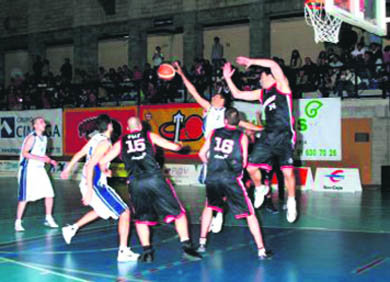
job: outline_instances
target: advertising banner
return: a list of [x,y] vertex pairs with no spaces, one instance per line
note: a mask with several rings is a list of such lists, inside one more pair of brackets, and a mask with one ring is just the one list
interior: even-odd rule
[[[294,100],[293,110],[293,114],[295,121],[295,128],[297,135],[297,141],[295,149],[295,159],[304,160],[338,161],[342,159],[341,140],[341,103],[340,98],[320,98],[318,99],[302,99]],[[243,113],[248,121],[257,123],[257,116],[261,110],[261,105],[256,102],[252,103],[246,102],[234,102],[233,106]]]
[[297,159],[304,160],[329,161],[338,161],[342,159],[341,142],[341,102],[340,98],[323,98],[321,99],[300,99],[294,104],[295,108],[297,139],[296,149],[295,151]]
[[[296,179],[296,186],[301,190],[313,190],[314,181],[312,172],[310,167],[294,167],[294,172]],[[275,173],[274,172],[272,179],[272,185],[277,187],[278,183],[277,177]]]
[[24,138],[33,130],[31,123],[32,119],[39,116],[43,117],[46,121],[48,126],[47,127],[46,133],[48,137],[48,144],[47,151],[49,155],[56,156],[60,156],[63,154],[62,125],[62,109],[50,109],[46,110],[11,111],[0,111],[0,155],[19,155]]
[[317,168],[316,173],[314,185],[314,191],[342,192],[361,192],[362,188],[360,179],[359,168]]
[[166,164],[164,167],[165,175],[171,179],[174,184],[179,185],[202,185],[198,183],[199,169],[201,165],[194,165],[172,164]]
[[127,119],[131,116],[137,116],[137,110],[136,106],[129,106],[131,107],[111,108],[92,108],[66,109],[64,112],[64,127],[65,131],[64,146],[64,154],[69,155],[73,154],[80,150],[86,143],[91,133],[95,132],[95,119],[101,114],[108,114],[113,119],[114,131],[113,135],[116,140],[121,135],[126,133],[127,123]]
[[189,146],[191,151],[187,154],[179,154],[175,152],[165,151],[164,155],[166,159],[198,159],[197,155],[203,143],[203,133],[202,129],[203,121],[202,116],[203,110],[198,104],[194,104],[189,104],[155,105],[145,106],[141,106],[140,111],[140,117],[149,124],[151,131],[157,133],[166,139],[177,142],[182,142],[184,146]]
[[[17,175],[19,167],[19,161],[13,160],[3,160],[5,161],[0,161],[0,176],[5,177],[17,177]],[[60,179],[60,175],[68,163],[69,162],[59,161],[56,167],[46,164],[46,166],[45,166],[47,170],[49,175],[54,179]],[[80,163],[76,164],[71,173],[69,179],[76,180],[80,180],[82,175],[82,168],[84,164],[85,163]]]

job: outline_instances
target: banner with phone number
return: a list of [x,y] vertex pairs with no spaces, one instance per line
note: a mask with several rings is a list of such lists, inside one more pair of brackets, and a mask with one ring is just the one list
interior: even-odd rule
[[188,104],[176,104],[140,106],[140,118],[148,123],[151,131],[160,135],[164,138],[176,142],[182,142],[184,146],[189,146],[190,149],[188,154],[181,154],[169,151],[165,151],[164,155],[166,159],[198,159],[198,153],[203,143],[203,133],[202,129],[203,121],[202,117],[203,113],[203,109],[196,103],[192,103]]
[[127,121],[130,116],[137,116],[137,106],[128,106],[130,107],[110,108],[89,108],[67,109],[64,112],[64,155],[72,155],[78,151],[86,144],[90,134],[95,131],[95,119],[101,114],[107,114],[112,118],[114,129],[113,135],[117,138],[126,133]]
[[295,102],[295,110],[297,137],[297,141],[295,153],[297,159],[304,160],[334,161],[338,161],[342,159],[341,140],[341,102],[340,98],[323,98],[321,99],[300,99]]
[[[341,102],[340,98],[319,98],[317,99],[302,99],[294,100],[293,110],[293,114],[295,121],[295,128],[297,135],[297,139],[295,149],[295,159],[302,160],[331,161],[336,161],[341,160],[342,156],[341,143]],[[232,103],[240,112],[245,113],[246,117],[249,121],[258,121],[256,116],[261,110],[261,105],[257,103],[239,102]]]

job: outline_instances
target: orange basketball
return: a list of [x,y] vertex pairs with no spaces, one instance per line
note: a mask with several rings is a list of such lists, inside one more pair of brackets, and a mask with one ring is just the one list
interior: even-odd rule
[[175,70],[173,66],[169,64],[165,63],[160,65],[157,71],[158,77],[164,80],[170,80],[174,78],[175,74]]

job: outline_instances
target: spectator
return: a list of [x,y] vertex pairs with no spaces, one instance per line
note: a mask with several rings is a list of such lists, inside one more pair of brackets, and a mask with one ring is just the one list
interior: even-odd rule
[[316,64],[314,64],[310,57],[305,57],[305,63],[302,68],[302,69],[304,72],[308,77],[308,79],[309,83],[314,85],[315,78],[317,73],[317,68]]
[[370,50],[372,53],[373,59],[375,62],[379,59],[382,59],[383,56],[381,48],[381,45],[380,45],[376,43],[370,43]]
[[65,58],[65,62],[64,63],[61,67],[60,70],[61,76],[64,80],[66,82],[70,83],[72,81],[73,73],[72,64],[71,66],[70,60],[69,58]]
[[357,82],[358,86],[361,82],[360,78],[355,76],[355,74],[348,69],[342,69],[340,72],[339,80],[338,78],[336,85],[336,90],[338,94],[338,96],[342,98],[343,96],[343,91],[346,91],[348,97],[354,97],[355,95],[355,86]]
[[211,58],[214,69],[220,68],[222,66],[221,61],[223,58],[224,54],[224,50],[223,46],[220,42],[220,38],[216,36],[215,38],[214,36],[214,43],[212,47],[211,54]]
[[368,78],[369,80],[375,77],[376,75],[376,71],[375,60],[372,52],[368,51],[366,51],[364,55],[364,63],[362,67],[363,69],[363,78]]
[[354,60],[363,59],[364,53],[368,50],[364,47],[364,43],[362,42],[358,42],[356,45],[355,49],[351,52],[351,55]]
[[46,60],[43,60],[42,72],[42,76],[43,78],[47,78],[49,77],[50,67],[50,63],[48,59],[44,59]]
[[302,59],[298,50],[296,49],[295,48],[292,52],[290,60],[290,68],[294,69],[298,69],[301,68],[302,64]]
[[43,63],[41,59],[41,56],[37,55],[39,56],[36,56],[36,59],[34,63],[32,69],[33,67],[33,72],[37,80],[41,79],[42,75]]
[[332,55],[330,58],[329,66],[333,68],[338,68],[343,66],[343,63],[342,63],[337,55]]
[[389,72],[390,72],[390,45],[388,45],[384,48],[383,57],[383,63],[386,64],[386,71]]
[[337,55],[334,50],[333,48],[328,48],[326,51],[327,57],[329,62],[330,62],[332,57],[334,56],[338,56]]
[[155,48],[155,52],[152,58],[153,62],[153,64],[154,68],[157,68],[164,60],[164,56],[161,52],[161,50],[160,46],[158,46]]
[[318,56],[317,61],[317,66],[321,67],[324,66],[328,66],[328,62],[327,55],[325,51],[321,51]]
[[319,90],[323,97],[329,97],[330,94],[333,90],[335,86],[336,82],[337,74],[333,72],[333,70],[329,68],[328,69],[324,71],[320,71],[316,82],[318,90]]
[[130,70],[126,64],[122,66],[123,74],[123,81],[131,81],[129,80],[133,79],[133,75],[134,75],[132,71]]

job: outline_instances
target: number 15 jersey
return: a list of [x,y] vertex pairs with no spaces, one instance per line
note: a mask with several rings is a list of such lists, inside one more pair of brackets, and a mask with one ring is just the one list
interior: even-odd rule
[[210,143],[207,175],[207,179],[211,178],[215,178],[222,174],[236,177],[242,175],[243,165],[243,157],[241,141],[244,134],[241,130],[235,129],[230,129],[225,127],[217,129],[212,132]]
[[160,167],[155,158],[155,149],[153,144],[150,138],[150,132],[143,131],[135,131],[122,137],[122,149],[121,156],[126,168],[128,172],[129,177],[138,177],[143,175],[154,174],[157,172],[160,172]]

